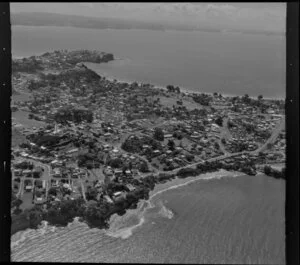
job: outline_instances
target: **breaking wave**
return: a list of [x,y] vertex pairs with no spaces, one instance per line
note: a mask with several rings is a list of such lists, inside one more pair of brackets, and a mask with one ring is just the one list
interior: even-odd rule
[[160,207],[159,215],[166,218],[171,219],[174,217],[173,211],[169,209],[160,201],[157,206],[152,200],[158,195],[163,193],[169,190],[176,189],[180,187],[185,186],[193,182],[200,180],[220,179],[224,177],[235,177],[243,175],[238,172],[235,174],[232,172],[221,170],[218,172],[204,174],[183,183],[177,184],[158,191],[151,195],[148,201],[139,202],[137,210],[128,210],[124,216],[112,215],[110,222],[110,227],[106,233],[106,235],[117,238],[127,239],[132,235],[134,230],[143,225],[146,221],[146,217],[145,215],[149,209],[152,209],[156,207]]

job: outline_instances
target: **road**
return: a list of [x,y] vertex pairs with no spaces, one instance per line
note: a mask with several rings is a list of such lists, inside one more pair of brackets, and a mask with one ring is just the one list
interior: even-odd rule
[[254,153],[257,153],[265,150],[270,142],[270,144],[273,144],[276,140],[281,131],[285,129],[285,118],[282,118],[279,124],[273,131],[272,134],[268,140],[259,148],[254,151]]
[[[208,162],[217,161],[236,156],[246,154],[257,154],[262,151],[264,151],[269,143],[274,143],[280,133],[285,127],[285,120],[283,117],[280,122],[277,126],[273,131],[271,137],[259,148],[253,151],[247,151],[232,153],[227,152],[222,144],[220,144],[221,150],[225,153],[223,155],[206,160]],[[149,169],[155,171],[144,175],[145,176],[151,175],[154,173],[158,174],[159,173],[176,174],[180,170],[186,168],[190,168],[195,166],[199,164],[198,162],[181,167],[175,169],[171,171],[160,171],[154,168],[148,161],[138,154],[134,154],[134,156],[138,157],[143,160],[147,162]],[[32,159],[26,159],[33,162],[36,166],[40,166],[44,168],[42,180],[46,180],[46,197],[48,193],[49,182],[51,178],[51,169],[49,165],[40,162]],[[230,139],[231,135],[227,127],[228,118],[223,119],[223,130],[221,130],[221,135],[226,139]],[[24,178],[22,178],[20,183],[20,187],[17,196],[21,197],[24,192]],[[84,184],[82,178],[80,178],[80,183],[82,188],[82,192],[84,200],[86,201],[85,190]],[[123,136],[127,138],[130,135],[135,135],[132,133],[128,133]],[[274,153],[278,153],[283,154],[279,151],[277,152],[271,152]],[[140,135],[146,135],[142,133],[138,132]],[[117,148],[121,149],[119,144]],[[127,153],[123,149],[122,152]],[[33,178],[25,178],[28,179],[35,179]]]
[[[221,160],[232,157],[245,154],[257,154],[261,151],[265,150],[265,149],[268,144],[269,143],[273,143],[277,138],[279,134],[285,127],[285,121],[283,117],[281,121],[279,124],[274,130],[270,138],[259,148],[255,150],[251,151],[245,151],[233,153],[228,153],[228,152],[223,155],[206,160],[207,162],[211,162]],[[198,162],[178,168],[175,169],[171,171],[160,171],[157,173],[176,173],[180,170],[186,168],[190,168],[195,166],[200,163]],[[283,153],[279,151],[277,152],[273,152],[271,153],[277,154],[281,154]],[[147,174],[150,175],[152,174]]]
[[81,178],[80,177],[80,182],[82,190],[83,199],[84,199],[86,203],[87,201],[85,193],[85,188],[83,183],[83,179]]

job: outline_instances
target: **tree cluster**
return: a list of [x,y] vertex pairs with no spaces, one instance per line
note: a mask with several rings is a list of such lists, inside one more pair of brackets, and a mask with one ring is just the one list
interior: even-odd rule
[[271,176],[275,178],[280,178],[284,179],[286,178],[285,175],[285,168],[284,168],[280,171],[281,170],[276,170],[271,167],[267,165],[264,168],[264,172],[267,176]]
[[201,93],[203,94],[195,94],[193,95],[193,99],[195,102],[200,104],[204,106],[209,106],[211,101],[212,101],[212,96],[211,96],[207,94]]
[[180,93],[180,88],[178,87],[179,86],[175,87],[172,85],[167,85],[167,87],[166,87],[168,92]]
[[59,123],[65,124],[67,120],[68,121],[72,121],[75,123],[79,123],[85,121],[89,123],[91,123],[93,120],[93,114],[91,110],[85,109],[80,109],[74,108],[67,106],[68,107],[63,107],[58,110],[55,114],[54,116],[54,120]]

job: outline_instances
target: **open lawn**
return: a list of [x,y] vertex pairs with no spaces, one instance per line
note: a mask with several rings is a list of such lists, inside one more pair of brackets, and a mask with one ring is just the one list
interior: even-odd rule
[[12,99],[13,103],[15,101],[26,101],[30,100],[30,94],[20,93],[16,94],[14,94],[12,95]]
[[105,177],[102,171],[102,168],[98,168],[100,169],[96,169],[88,170],[89,174],[90,172],[90,178],[88,179],[95,180],[99,180],[104,182],[104,179]]
[[[176,98],[172,97],[159,96],[160,100],[160,102],[163,106],[167,107],[172,108],[173,104],[175,106],[181,106],[179,105],[177,103],[177,101],[180,100],[181,97]],[[197,109],[201,109],[202,107],[191,99],[192,98],[184,97],[182,100],[183,104],[182,106],[184,106],[189,110]]]
[[24,193],[21,199],[22,199],[23,203],[20,205],[20,209],[24,210],[26,209],[30,209],[35,205],[32,203],[32,199],[33,195],[32,192],[24,192]]
[[12,128],[12,148],[13,148],[21,144],[22,143],[27,142],[27,140],[25,136],[21,134],[21,133],[18,129],[14,128]]
[[45,125],[45,123],[41,121],[37,121],[33,119],[29,119],[28,116],[29,112],[25,111],[22,111],[20,110],[12,113],[12,117],[14,118],[14,122],[24,125],[22,126],[28,128],[36,127],[40,127]]

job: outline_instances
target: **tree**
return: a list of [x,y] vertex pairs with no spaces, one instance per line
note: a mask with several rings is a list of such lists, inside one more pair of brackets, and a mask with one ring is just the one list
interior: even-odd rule
[[194,155],[190,154],[187,154],[186,157],[187,161],[189,162],[193,161],[194,157],[195,159]]
[[166,87],[169,93],[170,92],[174,92],[175,90],[174,86],[172,85],[167,85],[167,87]]
[[272,168],[270,166],[266,165],[264,168],[264,172],[266,175],[270,175],[272,171]]
[[215,121],[216,124],[221,127],[223,123],[223,121],[222,117],[218,116],[220,117],[217,117],[217,119]]
[[221,149],[220,148],[219,144],[216,142],[214,144],[214,148],[217,150]]
[[38,190],[35,192],[35,196],[37,197],[41,197],[42,196],[42,192]]
[[48,190],[48,194],[51,195],[52,195],[56,196],[57,195],[57,191],[56,188],[52,187]]
[[164,134],[162,129],[160,128],[155,128],[154,135],[153,133],[153,138],[159,141],[163,141],[164,139]]
[[35,206],[35,207],[30,210],[28,214],[29,218],[30,226],[30,228],[37,228],[37,227],[41,222],[43,220],[42,211],[40,208]]
[[174,150],[175,148],[175,142],[173,140],[169,140],[168,143],[169,148],[170,150]]
[[33,178],[40,178],[41,172],[37,171],[33,171],[32,174],[33,172]]
[[141,163],[139,169],[140,171],[144,173],[149,171],[148,165],[145,161]]
[[97,199],[98,191],[95,187],[91,187],[89,186],[86,193],[86,199],[89,200],[94,200],[96,201]]
[[263,96],[261,95],[259,95],[258,98],[259,101],[263,99]]
[[246,94],[242,97],[242,101],[247,104],[250,103],[251,100],[248,94]]
[[13,207],[19,208],[18,207],[24,202],[20,199],[18,198],[14,200],[12,200],[11,205]]
[[122,168],[123,164],[123,163],[122,159],[118,158],[116,158],[111,160],[110,159],[109,165],[114,168]]

